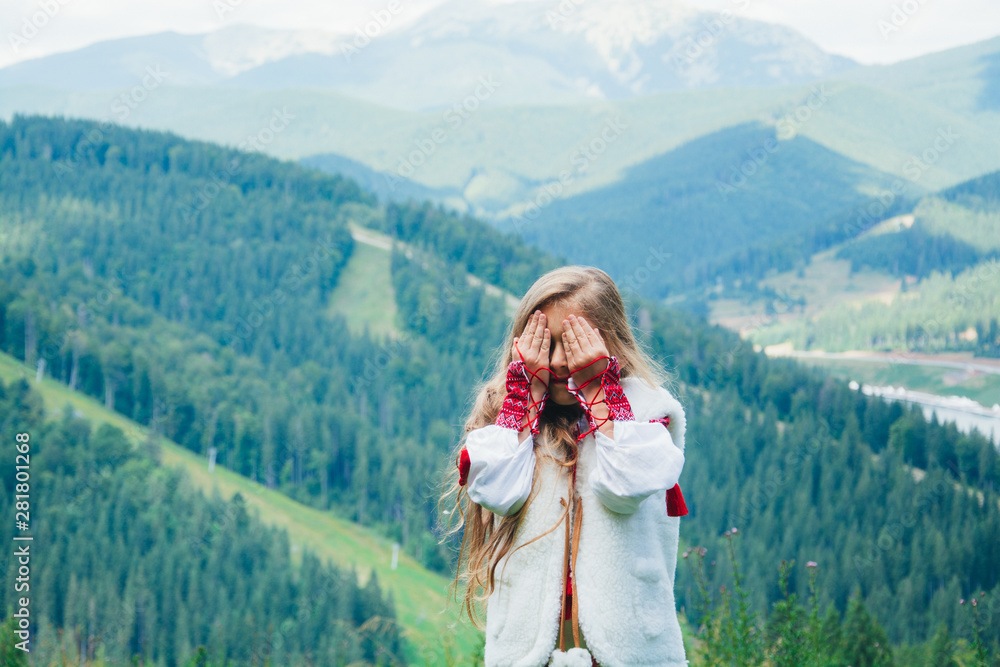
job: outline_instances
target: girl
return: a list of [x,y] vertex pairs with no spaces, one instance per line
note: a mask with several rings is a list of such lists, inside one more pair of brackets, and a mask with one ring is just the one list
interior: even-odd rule
[[673,594],[680,516],[687,513],[677,482],[683,466],[685,416],[681,404],[660,384],[664,375],[634,339],[618,289],[607,273],[594,267],[568,266],[549,272],[537,280],[520,302],[492,377],[479,385],[445,499],[455,492],[455,511],[462,519],[450,533],[464,527],[455,583],[465,580],[464,610],[481,630],[474,607],[486,597],[485,667],[535,667],[545,665],[678,667],[687,664]]

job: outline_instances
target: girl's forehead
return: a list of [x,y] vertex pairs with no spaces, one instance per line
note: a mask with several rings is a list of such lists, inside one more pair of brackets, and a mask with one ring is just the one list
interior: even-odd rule
[[562,320],[572,313],[580,317],[585,315],[574,301],[562,301],[552,303],[540,309],[545,314],[550,324],[561,324]]
[[547,318],[546,325],[557,342],[563,331],[563,320],[567,318],[570,314],[586,318],[586,314],[573,302],[562,302],[550,304],[546,307],[541,309]]

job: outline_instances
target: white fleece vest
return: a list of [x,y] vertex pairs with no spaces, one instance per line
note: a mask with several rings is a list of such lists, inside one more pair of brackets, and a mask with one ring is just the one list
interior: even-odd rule
[[[594,465],[595,439],[592,433],[581,441],[575,489],[582,498],[583,517],[575,572],[580,630],[590,652],[603,667],[678,667],[687,664],[673,593],[679,534],[679,517],[667,516],[665,489],[644,499],[635,513],[627,516],[609,511],[590,489],[589,477]],[[536,495],[525,512],[514,547],[497,568],[497,586],[487,601],[485,667],[538,667],[546,665],[558,641],[562,595],[565,525],[559,521],[569,486],[569,470],[544,461],[534,483]],[[670,416],[668,429],[675,445],[684,450],[685,416],[681,404],[663,387],[653,387],[637,376],[620,380],[637,422]],[[524,548],[516,548],[560,522],[556,529]]]

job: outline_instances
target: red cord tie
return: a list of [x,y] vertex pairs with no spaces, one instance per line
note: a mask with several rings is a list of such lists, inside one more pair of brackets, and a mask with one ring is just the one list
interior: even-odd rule
[[[621,384],[620,367],[617,357],[604,355],[593,360],[584,366],[570,371],[570,376],[562,378],[549,367],[541,367],[535,372],[528,368],[519,349],[515,344],[520,360],[514,361],[508,366],[507,387],[508,394],[495,424],[521,431],[524,427],[521,422],[532,407],[537,407],[535,417],[530,424],[532,434],[537,435],[539,431],[538,418],[549,395],[549,382],[544,382],[547,390],[539,402],[531,401],[530,387],[531,381],[539,378],[540,371],[547,371],[550,378],[567,379],[567,388],[580,402],[592,427],[576,436],[578,442],[610,420],[635,420]],[[573,375],[603,359],[609,360],[606,369],[578,387],[573,386]],[[589,403],[582,395],[583,389],[599,377],[605,398],[598,400],[602,393],[598,391]],[[609,411],[608,417],[599,421],[594,418],[592,407],[599,402],[605,402]]]
[[[576,373],[603,359],[608,359],[608,364],[605,370],[591,378],[582,385],[570,387],[567,383],[567,388],[580,402],[583,407],[590,424],[591,428],[577,436],[578,441],[597,430],[608,421],[617,421],[634,420],[634,416],[621,384],[620,367],[617,358],[613,356],[601,356],[581,368],[571,371],[570,378]],[[599,378],[604,397],[598,401],[602,391],[596,392],[593,400],[588,402],[583,395],[583,389]],[[594,417],[593,406],[599,402],[604,402],[608,409],[608,417],[598,420]]]

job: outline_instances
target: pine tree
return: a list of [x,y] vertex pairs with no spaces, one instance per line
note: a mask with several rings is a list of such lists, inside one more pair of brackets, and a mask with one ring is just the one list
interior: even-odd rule
[[856,592],[849,602],[843,629],[842,660],[852,667],[887,667],[894,664],[886,633],[870,615],[859,593]]
[[941,623],[932,641],[929,659],[927,663],[927,667],[958,667],[954,657],[954,646],[946,625]]
[[27,667],[29,663],[27,657],[29,654],[15,647],[20,640],[18,636],[14,634],[18,627],[17,619],[10,615],[5,622],[0,625],[0,665],[4,665],[4,667]]

